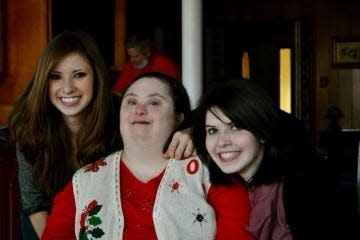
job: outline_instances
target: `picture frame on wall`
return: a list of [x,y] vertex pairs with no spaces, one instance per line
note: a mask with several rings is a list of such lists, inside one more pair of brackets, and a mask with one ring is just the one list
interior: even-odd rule
[[334,67],[345,68],[360,68],[360,38],[333,38],[332,41],[332,66]]

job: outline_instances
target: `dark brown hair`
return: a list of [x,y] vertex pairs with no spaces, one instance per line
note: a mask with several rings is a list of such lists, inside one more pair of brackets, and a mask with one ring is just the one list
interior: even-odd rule
[[[70,179],[76,167],[93,161],[112,150],[113,145],[118,142],[118,105],[114,104],[108,82],[107,70],[102,56],[93,38],[84,32],[63,32],[49,42],[39,60],[34,72],[26,89],[15,105],[8,119],[8,126],[19,150],[33,167],[33,177],[40,189],[51,199]],[[65,123],[61,113],[49,102],[49,74],[58,62],[71,53],[78,53],[88,61],[94,71],[94,92],[93,97],[88,106],[84,109],[83,122],[76,136],[76,150],[72,147],[69,129]],[[75,163],[72,162],[75,154]]]

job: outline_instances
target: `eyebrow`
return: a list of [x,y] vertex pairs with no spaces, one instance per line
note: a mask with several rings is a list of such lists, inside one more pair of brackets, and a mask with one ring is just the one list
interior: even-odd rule
[[[72,73],[81,72],[86,70],[82,68],[80,69],[76,69],[72,71]],[[63,73],[61,71],[51,70],[50,69],[50,73]]]
[[[158,93],[152,93],[154,94],[150,94],[146,97],[159,97],[165,100],[167,100],[167,98],[165,96]],[[126,97],[132,96],[137,97],[138,95],[134,93],[128,93],[124,95],[124,99]]]

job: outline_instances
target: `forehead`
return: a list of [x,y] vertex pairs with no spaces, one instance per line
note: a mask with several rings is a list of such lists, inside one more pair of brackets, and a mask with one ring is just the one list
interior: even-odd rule
[[142,52],[139,51],[135,48],[129,48],[127,51],[129,56],[135,57],[138,56],[143,55]]
[[149,77],[145,77],[140,79],[139,79],[132,84],[125,93],[124,96],[127,96],[128,94],[143,95],[152,95],[156,94],[164,96],[170,97],[170,90],[168,85],[160,80],[156,78]]
[[222,110],[217,107],[213,107],[209,109],[208,109],[206,113],[206,122],[219,123],[225,124],[227,125],[232,122],[222,111]]
[[82,55],[78,53],[71,53],[67,55],[66,55],[57,62],[54,66],[54,68],[58,68],[67,67],[71,68],[79,66],[85,66],[89,67],[90,65],[87,59]]

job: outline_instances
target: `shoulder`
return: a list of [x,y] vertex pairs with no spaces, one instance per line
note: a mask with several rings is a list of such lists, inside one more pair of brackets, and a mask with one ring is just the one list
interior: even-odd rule
[[231,180],[229,184],[213,184],[210,189],[209,194],[214,198],[216,198],[220,196],[229,199],[237,199],[242,201],[244,200],[248,201],[248,191],[246,187],[243,183],[238,180],[234,178],[231,178]]
[[169,57],[163,54],[159,53],[153,53],[152,56],[152,61],[155,62],[164,63],[175,64],[175,62]]
[[205,166],[197,156],[193,156],[186,159],[181,160],[171,159],[170,161],[173,165],[177,166],[181,166],[185,169],[186,173],[192,175],[197,173],[200,171],[207,170],[206,166]]
[[121,151],[117,151],[115,152],[114,152],[105,157],[103,157],[91,163],[86,165],[79,169],[78,169],[74,175],[74,177],[77,177],[79,175],[88,175],[91,173],[96,173],[111,168],[111,166],[110,165],[115,163],[118,158],[120,157],[121,153]]

